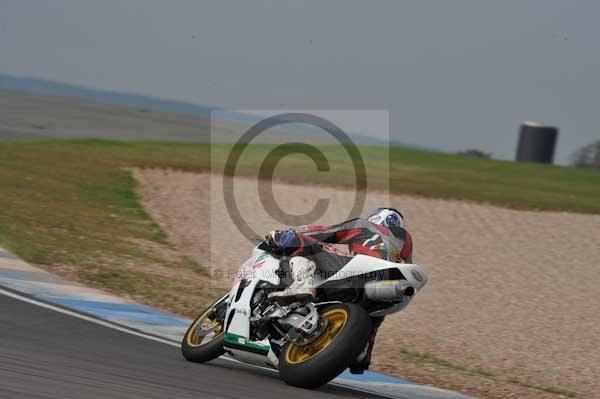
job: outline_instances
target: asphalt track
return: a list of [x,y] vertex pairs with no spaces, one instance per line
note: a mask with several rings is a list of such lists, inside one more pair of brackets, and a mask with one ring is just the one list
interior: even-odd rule
[[327,398],[380,397],[329,384],[316,391],[304,390],[288,386],[279,379],[276,373],[249,367],[234,362],[219,360],[206,364],[196,364],[187,362],[181,357],[179,349],[168,345],[125,333],[0,294],[0,398],[86,398],[90,399],[101,398],[241,398]]

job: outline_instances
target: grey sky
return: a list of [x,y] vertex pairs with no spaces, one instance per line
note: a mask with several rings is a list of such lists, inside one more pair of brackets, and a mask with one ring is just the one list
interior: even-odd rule
[[205,4],[198,1],[131,0],[121,1],[54,0],[50,1],[0,0],[0,72],[51,79],[105,89],[146,94],[224,107],[255,108],[349,108],[390,109],[392,136],[401,141],[447,150],[479,147],[506,159],[514,156],[518,125],[526,119],[558,124],[562,128],[557,157],[562,163],[575,148],[599,139],[600,69],[600,1],[535,0],[493,1],[472,0],[366,1],[217,1]]

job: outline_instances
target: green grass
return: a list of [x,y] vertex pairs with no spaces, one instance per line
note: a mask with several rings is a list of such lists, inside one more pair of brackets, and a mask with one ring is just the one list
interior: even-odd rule
[[[390,152],[380,147],[360,147],[368,172],[368,188],[388,188],[393,192],[412,194],[430,197],[460,199],[485,202],[520,209],[553,210],[586,213],[600,213],[600,172],[594,170],[535,164],[529,164],[473,158],[394,147]],[[322,173],[317,171],[311,160],[304,156],[290,156],[284,167],[278,168],[278,176],[294,182],[318,182],[340,185],[354,185],[354,171],[341,146],[321,147],[334,173]],[[261,161],[272,146],[254,145],[246,150],[249,154],[238,168],[242,173],[256,175]],[[213,154],[213,168],[219,171],[223,169],[225,157],[231,149],[229,145],[216,145]]]
[[[105,254],[141,256],[129,239],[142,239],[166,244],[165,236],[142,209],[135,188],[136,183],[126,168],[135,166],[148,167],[170,167],[205,171],[211,167],[210,148],[207,144],[158,143],[133,143],[90,140],[11,143],[0,143],[0,242],[27,260],[38,263],[84,262],[99,251]],[[465,199],[514,207],[594,213],[600,213],[600,173],[595,171],[543,165],[523,164],[469,158],[396,148],[391,151],[391,176],[390,187],[392,191],[433,197]],[[354,179],[353,170],[340,147],[331,146],[322,148],[334,173],[318,173],[310,160],[303,156],[290,156],[277,170],[278,177],[295,182],[317,181],[337,185],[353,185]],[[385,188],[386,150],[375,147],[362,147],[368,172],[381,171],[369,175],[369,188]],[[273,146],[257,145],[250,147],[238,168],[240,174],[257,175],[259,162]],[[215,145],[212,153],[213,170],[221,172],[231,145]]]
[[[148,278],[139,283],[133,277],[117,283],[111,272],[119,272],[119,264],[153,265],[168,268],[178,268],[199,276],[203,274],[202,268],[189,259],[167,259],[138,245],[140,240],[172,249],[164,233],[142,209],[136,190],[136,183],[128,169],[132,167],[163,167],[222,172],[231,148],[230,144],[216,144],[211,148],[208,144],[175,143],[121,142],[94,140],[67,140],[38,142],[0,142],[0,244],[30,262],[74,271],[76,277],[84,281],[119,292],[136,292],[143,296],[144,285],[148,291],[155,289]],[[387,181],[388,151],[379,147],[360,147],[369,173],[368,189],[385,188],[389,184],[392,191],[433,197],[482,201],[510,207],[600,213],[600,173],[594,171],[544,165],[520,164],[395,148],[389,153],[391,178]],[[339,185],[354,185],[353,169],[341,146],[321,146],[333,173],[319,173],[311,160],[302,155],[289,156],[276,168],[276,177],[294,182],[316,182]],[[235,173],[256,176],[266,153],[273,149],[274,145],[253,145],[248,147]],[[133,269],[119,277],[132,275]]]
[[[141,301],[184,312],[193,312],[194,306],[204,302],[207,289],[195,287],[193,282],[207,282],[206,270],[189,258],[176,255],[165,234],[143,210],[136,189],[136,182],[126,167],[145,164],[145,160],[158,159],[153,165],[166,165],[160,159],[160,151],[167,158],[172,155],[168,145],[156,146],[140,146],[98,141],[54,142],[0,143],[0,244],[28,262],[42,265],[50,270],[111,291],[132,296]],[[173,271],[175,275],[190,278],[189,282],[165,279],[165,272]],[[185,151],[192,158],[198,158],[198,151]]]
[[527,383],[520,380],[516,378],[509,378],[508,381],[513,384],[518,385],[529,388],[539,390],[545,392],[564,396],[572,398],[576,398],[577,394],[574,392],[563,388],[551,386],[544,386]]
[[[136,255],[135,247],[125,239],[142,239],[162,243],[166,242],[165,235],[144,212],[135,191],[136,183],[129,172],[120,168],[118,162],[102,159],[101,154],[105,143],[93,147],[91,142],[84,145],[58,145],[54,143],[30,143],[16,144],[2,143],[0,147],[0,241],[29,261],[37,263],[62,263],[85,262],[97,254]],[[94,147],[94,151],[86,150]]]

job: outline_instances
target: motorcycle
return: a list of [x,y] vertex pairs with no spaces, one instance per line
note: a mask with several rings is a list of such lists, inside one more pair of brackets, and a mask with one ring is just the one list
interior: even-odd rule
[[316,297],[313,301],[287,303],[269,298],[269,293],[283,289],[290,284],[289,259],[278,255],[263,241],[253,249],[251,257],[242,265],[235,278],[233,288],[194,320],[183,337],[181,347],[184,358],[189,361],[203,363],[225,355],[242,362],[278,370],[281,378],[290,385],[306,388],[315,388],[327,383],[366,355],[372,330],[372,319],[398,312],[406,307],[427,282],[427,275],[420,265],[396,263],[364,255],[356,255],[341,269],[330,276],[317,273],[315,277]]

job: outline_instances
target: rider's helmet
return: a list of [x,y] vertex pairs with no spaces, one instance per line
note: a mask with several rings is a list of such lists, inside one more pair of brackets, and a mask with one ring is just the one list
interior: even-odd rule
[[369,214],[368,221],[377,225],[383,226],[389,230],[393,236],[403,241],[402,249],[394,254],[396,261],[412,263],[412,239],[409,233],[405,229],[405,224],[403,216],[398,210],[391,208],[377,208]]
[[384,226],[393,231],[393,230],[405,227],[403,215],[397,210],[392,208],[377,208],[368,215],[367,220],[375,224]]

